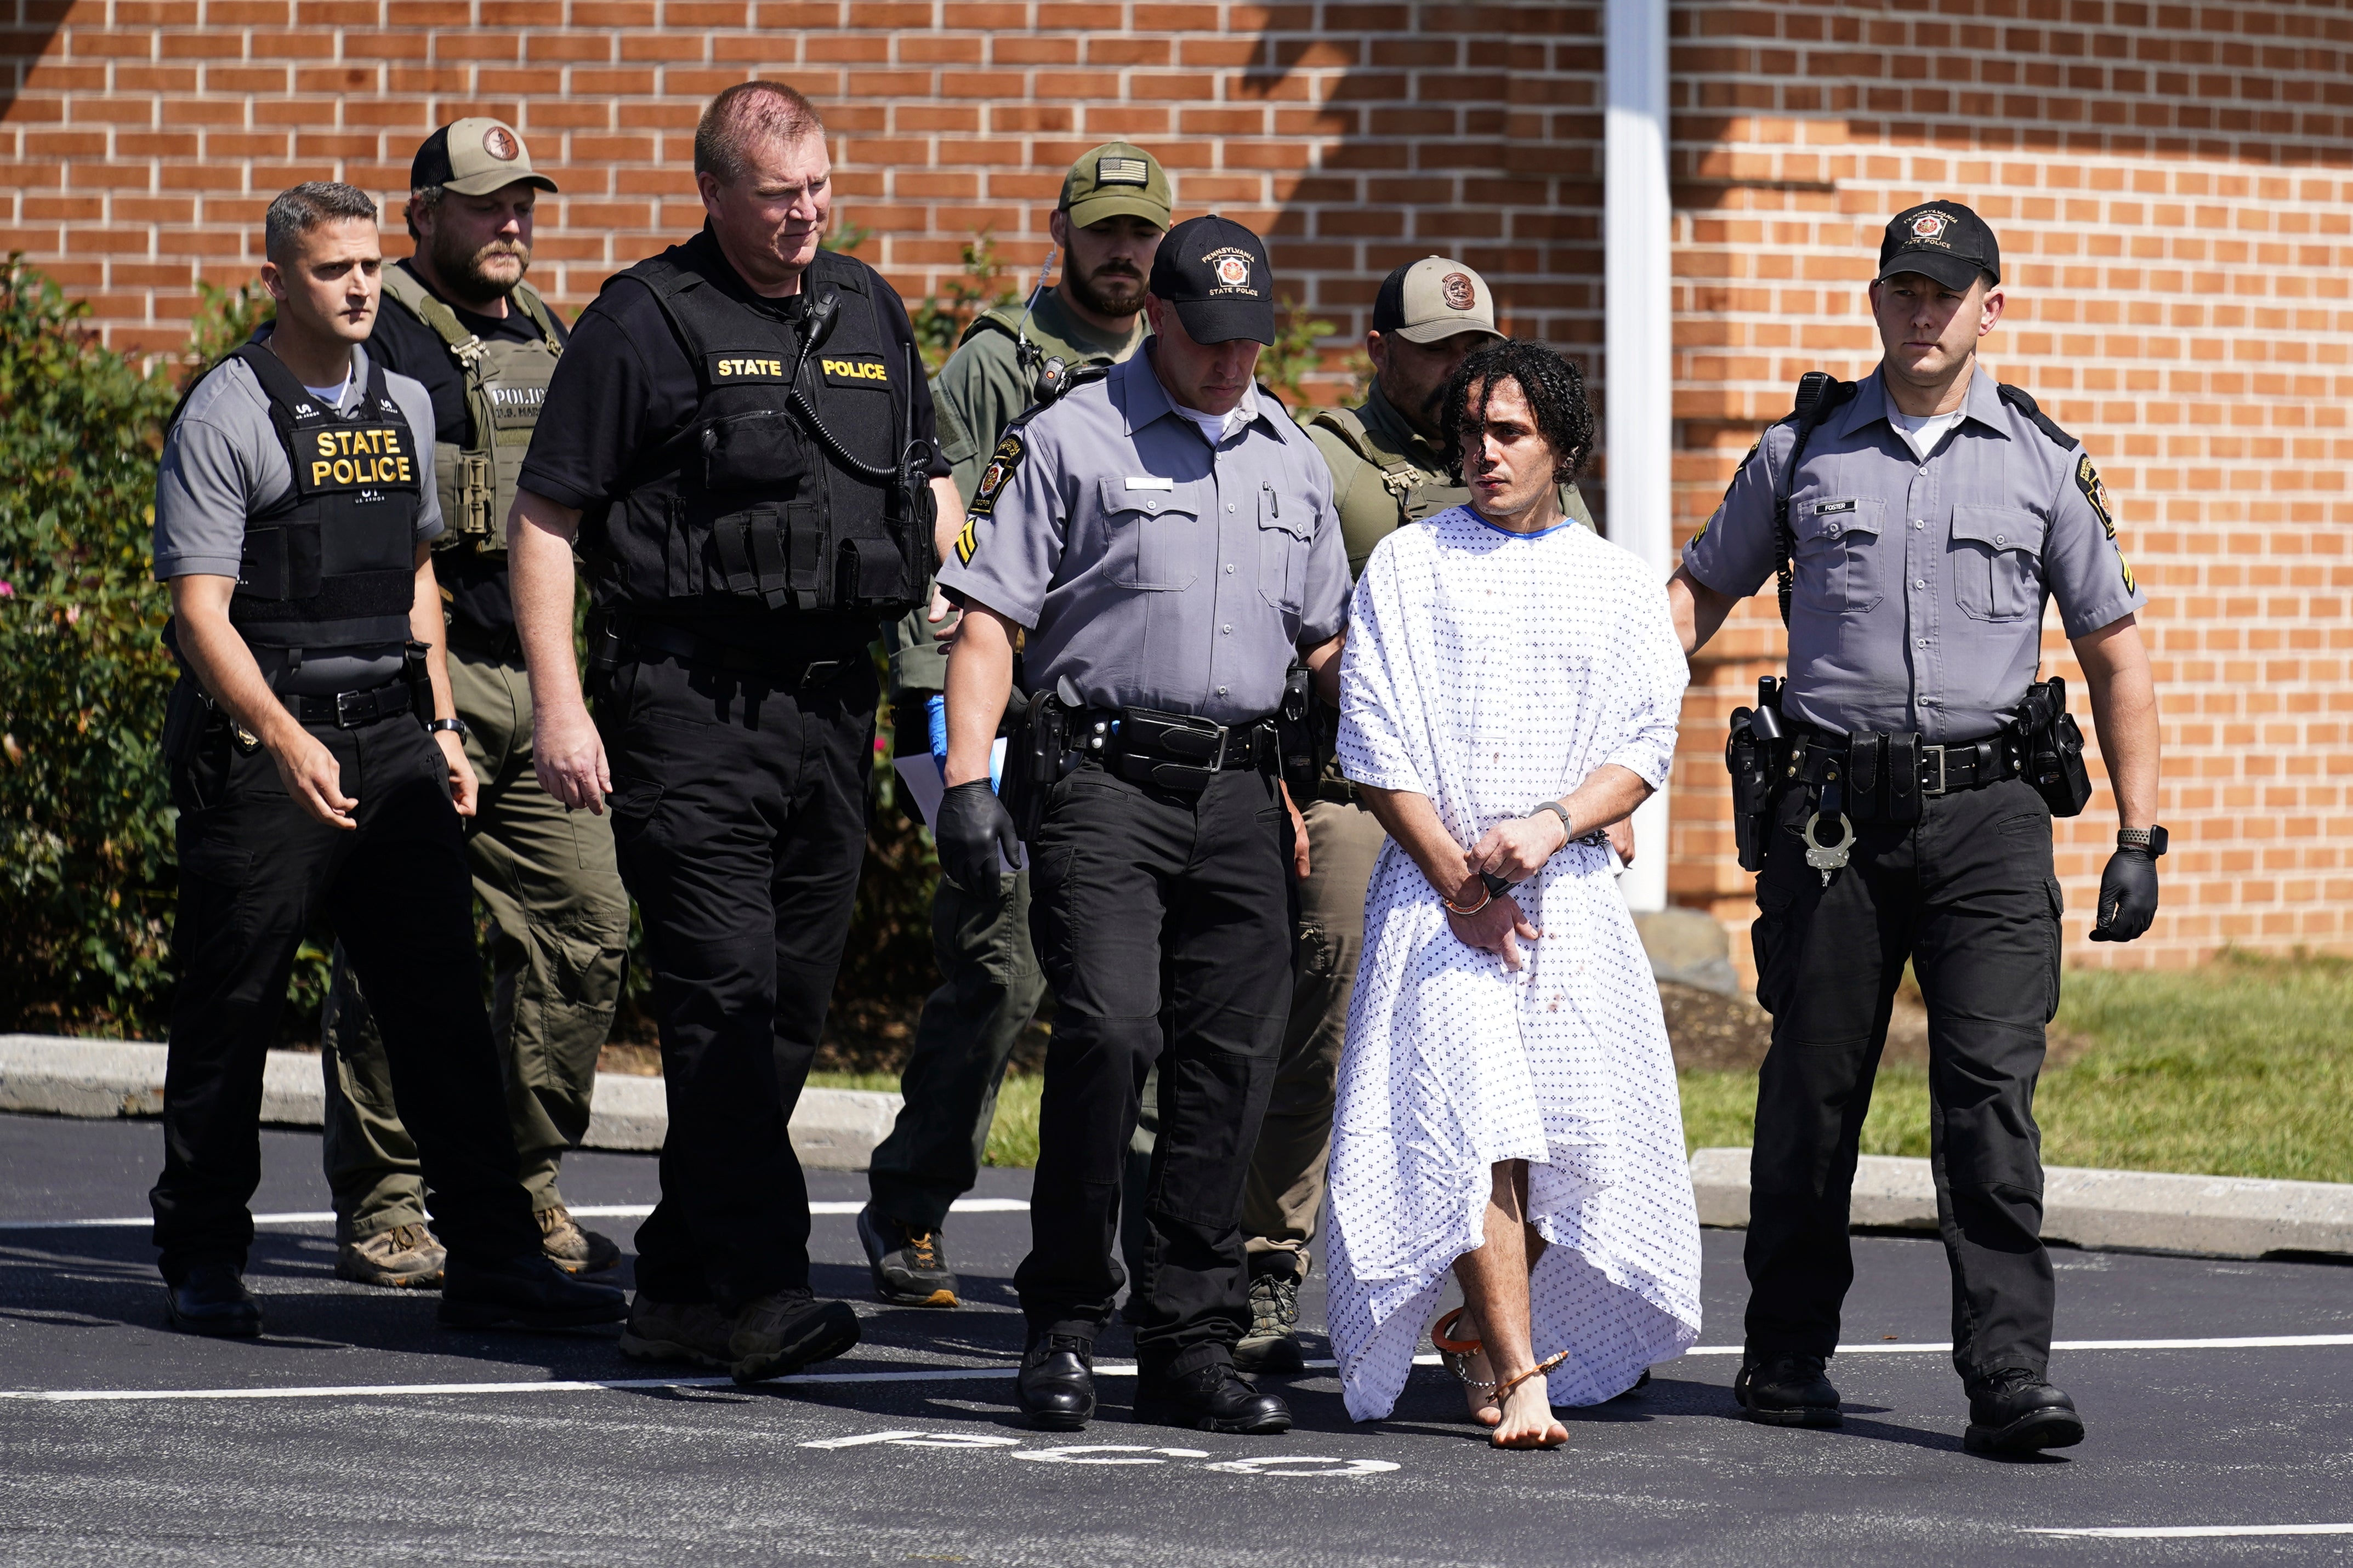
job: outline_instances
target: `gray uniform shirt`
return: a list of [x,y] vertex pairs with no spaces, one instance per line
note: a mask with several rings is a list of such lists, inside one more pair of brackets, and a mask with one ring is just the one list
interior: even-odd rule
[[[1965,742],[1991,735],[2010,721],[2038,668],[2044,602],[2053,598],[2071,638],[2107,626],[2147,603],[2120,552],[2105,492],[2079,441],[2061,442],[2000,396],[1996,378],[1980,364],[1973,370],[1961,420],[1923,462],[1889,422],[1882,375],[1876,371],[1810,437],[1790,490],[1794,574],[1785,713],[1830,731],[1918,731],[1933,742]],[[1775,488],[1787,472],[1796,426],[1787,420],[1769,428],[1684,556],[1684,568],[1708,588],[1741,599],[1772,579]]]
[[[232,359],[205,377],[166,437],[159,469],[153,535],[156,578],[164,582],[181,575],[239,576],[247,519],[286,497],[294,483],[283,445],[270,419],[267,395],[247,365]],[[379,687],[400,675],[404,646],[396,643],[375,650],[306,655],[299,671],[288,673],[284,650],[253,648],[263,674],[280,693],[326,694]],[[387,372],[387,387],[416,437],[417,450],[428,450],[436,426],[430,397],[421,384],[407,376]],[[444,525],[437,494],[426,484],[414,535],[420,543],[442,533]],[[356,346],[341,410],[348,413],[364,392],[370,364],[364,350]]]
[[1198,427],[1174,411],[1146,353],[1139,353],[1006,433],[976,492],[965,532],[939,575],[944,587],[1029,628],[1023,658],[1026,686],[1035,693],[1056,689],[1066,677],[1086,706],[1136,707],[1197,715],[1222,723],[1256,720],[1277,710],[1295,649],[1325,642],[1344,627],[1351,585],[1327,468],[1305,435],[1267,397],[1257,418],[1213,449]]

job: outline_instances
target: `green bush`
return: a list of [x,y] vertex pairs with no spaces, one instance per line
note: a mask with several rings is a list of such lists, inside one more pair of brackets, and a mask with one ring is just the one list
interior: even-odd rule
[[174,668],[159,639],[169,595],[151,576],[150,533],[162,426],[177,395],[167,371],[143,372],[78,324],[88,307],[66,301],[56,286],[12,255],[0,276],[0,1027],[141,1034],[155,1026],[168,991],[167,941],[174,881],[167,787],[156,743]]

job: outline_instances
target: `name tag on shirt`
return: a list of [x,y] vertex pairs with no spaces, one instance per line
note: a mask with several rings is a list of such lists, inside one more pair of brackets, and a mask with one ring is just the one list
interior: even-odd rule
[[1125,489],[1130,492],[1144,491],[1173,491],[1174,483],[1172,479],[1159,476],[1145,476],[1141,477],[1128,477],[1125,480]]
[[1817,516],[1837,513],[1851,513],[1856,510],[1856,501],[1852,499],[1820,501],[1814,510]]

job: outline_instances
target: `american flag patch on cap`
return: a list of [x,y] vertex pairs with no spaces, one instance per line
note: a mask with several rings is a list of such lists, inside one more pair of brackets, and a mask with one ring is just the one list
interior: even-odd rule
[[1097,185],[1120,184],[1145,186],[1149,184],[1148,164],[1144,159],[1125,157],[1105,157],[1098,160]]

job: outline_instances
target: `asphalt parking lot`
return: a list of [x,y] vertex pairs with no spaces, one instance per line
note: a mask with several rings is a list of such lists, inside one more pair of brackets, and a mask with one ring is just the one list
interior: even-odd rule
[[[144,1195],[161,1155],[157,1125],[0,1116],[0,1563],[755,1563],[791,1561],[1038,1564],[1412,1563],[2254,1563],[2353,1561],[2353,1268],[2063,1251],[2057,1380],[2078,1398],[2091,1429],[2084,1446],[2032,1463],[1995,1463],[1961,1451],[1962,1400],[1944,1352],[1947,1277],[1933,1242],[1865,1237],[1835,1377],[1846,1398],[1846,1426],[1834,1434],[1762,1428],[1735,1419],[1729,1395],[1741,1295],[1737,1233],[1709,1231],[1702,1352],[1661,1367],[1641,1394],[1566,1415],[1573,1440],[1556,1454],[1495,1454],[1461,1417],[1460,1394],[1439,1368],[1419,1373],[1392,1421],[1350,1424],[1328,1373],[1289,1382],[1299,1426],[1281,1439],[1229,1438],[1132,1423],[1124,1378],[1105,1375],[1105,1417],[1078,1436],[1029,1432],[1012,1407],[1008,1367],[1021,1342],[1008,1278],[1027,1238],[1027,1172],[992,1171],[946,1235],[974,1306],[950,1314],[875,1306],[851,1225],[862,1176],[815,1175],[817,1288],[859,1303],[867,1342],[808,1378],[745,1390],[622,1361],[607,1334],[545,1337],[448,1332],[433,1327],[433,1300],[335,1281],[330,1224],[304,1217],[264,1224],[248,1274],[269,1313],[261,1342],[206,1342],[166,1333],[144,1223]],[[327,1207],[315,1134],[268,1132],[259,1215],[315,1215]],[[651,1158],[582,1152],[566,1164],[566,1193],[581,1208],[642,1206],[656,1191]],[[591,1218],[627,1245],[635,1218]],[[1099,1347],[1108,1365],[1128,1350],[1118,1336]]]

